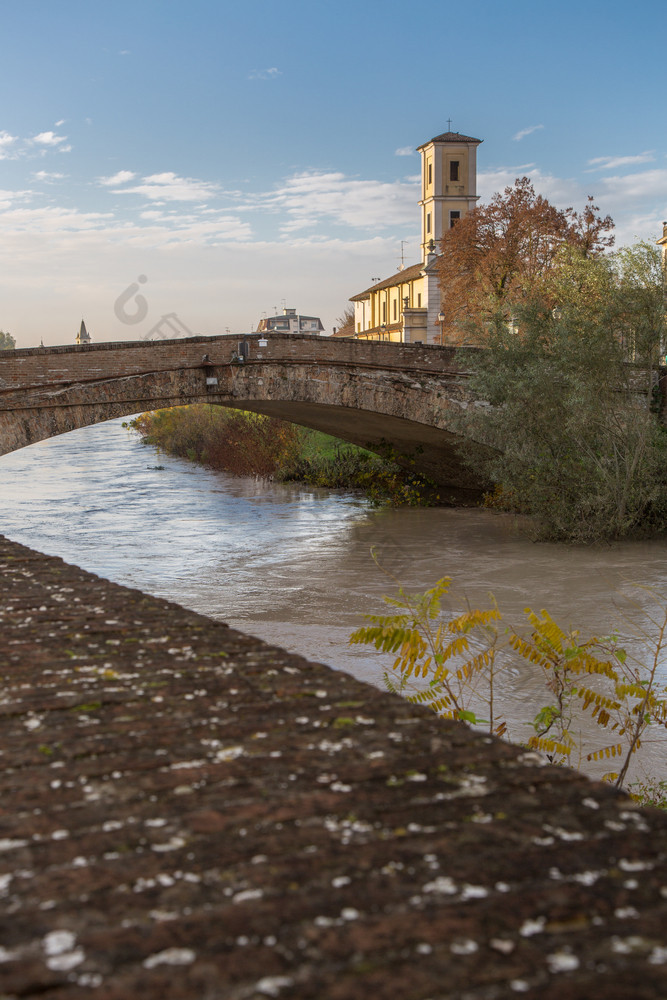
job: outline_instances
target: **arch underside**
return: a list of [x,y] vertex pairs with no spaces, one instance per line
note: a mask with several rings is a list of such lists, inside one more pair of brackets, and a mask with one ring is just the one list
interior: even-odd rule
[[[354,373],[305,365],[301,371],[274,365],[256,366],[163,372],[109,380],[103,383],[71,386],[50,393],[38,392],[23,405],[0,410],[0,455],[68,431],[143,411],[202,402],[250,411],[287,420],[334,436],[385,455],[389,447],[399,463],[428,477],[442,489],[441,498],[457,503],[475,503],[484,487],[463,463],[461,455],[461,437],[448,428],[453,412],[459,412],[460,399],[450,399],[442,380],[399,378],[394,371],[382,379],[382,373]],[[217,377],[218,385],[207,385],[207,380]]]

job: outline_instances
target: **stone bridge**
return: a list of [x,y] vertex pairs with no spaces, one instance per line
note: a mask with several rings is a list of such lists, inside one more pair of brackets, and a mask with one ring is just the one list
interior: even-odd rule
[[478,497],[480,485],[462,463],[452,419],[466,402],[465,374],[457,368],[454,348],[283,335],[250,335],[244,341],[246,356],[240,361],[238,336],[201,337],[149,343],[143,341],[0,351],[0,455],[52,436],[109,419],[159,408],[205,402],[283,418],[382,453],[390,444],[402,463],[427,475],[446,491],[443,496],[461,504]]

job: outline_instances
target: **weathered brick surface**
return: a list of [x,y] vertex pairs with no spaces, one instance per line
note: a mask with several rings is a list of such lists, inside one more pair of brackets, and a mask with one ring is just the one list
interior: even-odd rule
[[[199,366],[203,353],[208,353],[213,363],[228,363],[242,338],[235,336],[201,337],[154,342],[128,341],[0,351],[0,388],[7,388],[89,378],[113,377],[151,371],[167,371],[176,367]],[[260,335],[252,335],[244,339],[250,344],[250,359],[259,353],[264,359],[327,362],[332,361],[386,368],[410,368],[434,372],[457,371],[455,348],[442,348],[431,345],[394,344],[386,342],[362,341],[295,335],[272,334],[265,338],[268,346],[259,348]]]
[[542,1000],[663,1000],[667,995],[667,816],[637,808],[627,799],[570,771],[544,766],[536,756],[480,736],[322,665],[307,662],[172,604],[122,587],[0,539],[1,710],[0,835],[0,998],[46,997],[55,1000],[258,1000],[266,997],[344,1000],[493,1000],[521,995]]

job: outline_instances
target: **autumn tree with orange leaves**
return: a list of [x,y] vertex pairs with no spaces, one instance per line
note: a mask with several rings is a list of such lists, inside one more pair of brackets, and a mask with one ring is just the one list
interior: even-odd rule
[[521,177],[502,193],[497,193],[487,205],[478,206],[448,231],[442,239],[437,264],[442,292],[444,320],[443,343],[483,343],[485,329],[494,322],[511,323],[517,308],[529,301],[542,300],[546,306],[554,304],[550,278],[560,250],[567,245],[578,248],[584,258],[596,257],[613,244],[613,222],[609,216],[602,218],[591,197],[580,214],[571,209],[559,210],[535,191],[529,177]]

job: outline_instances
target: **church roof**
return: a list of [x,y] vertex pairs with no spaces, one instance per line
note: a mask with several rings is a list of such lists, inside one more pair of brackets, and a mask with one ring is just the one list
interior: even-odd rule
[[442,143],[463,143],[480,144],[483,140],[461,134],[457,132],[448,131],[422,144],[416,148],[421,149],[430,144],[435,142]]
[[426,266],[424,263],[419,263],[407,267],[388,278],[375,283],[371,287],[356,295],[351,297],[349,301],[355,301],[364,299],[369,297],[371,292],[399,285],[417,278],[421,275]]

